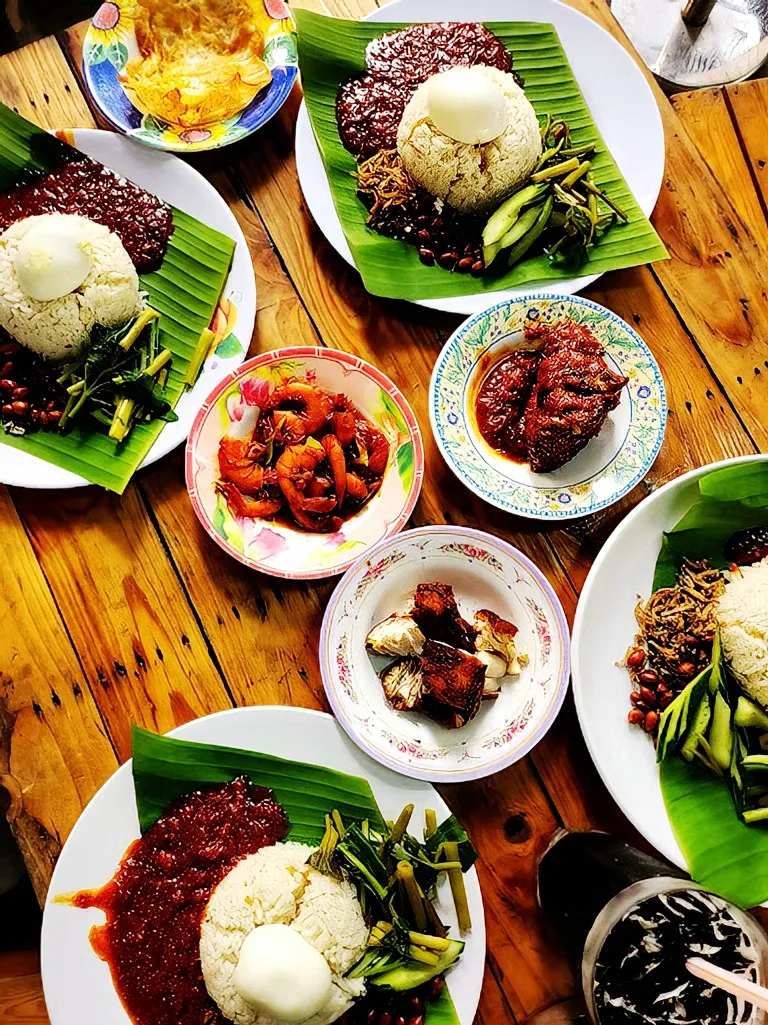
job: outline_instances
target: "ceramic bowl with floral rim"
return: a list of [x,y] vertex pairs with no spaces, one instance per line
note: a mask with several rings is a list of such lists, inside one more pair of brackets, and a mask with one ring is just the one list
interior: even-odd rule
[[[440,452],[457,477],[480,498],[510,513],[539,520],[566,520],[590,515],[617,502],[645,477],[660,451],[666,426],[667,404],[662,374],[648,347],[629,325],[604,307],[578,296],[531,294],[502,302],[467,320],[448,340],[436,362],[430,386],[430,421]],[[629,379],[618,406],[608,417],[600,432],[577,456],[554,473],[533,473],[528,466],[500,455],[481,437],[474,414],[475,393],[495,360],[517,348],[526,347],[524,336],[527,325],[570,320],[588,328],[604,347],[606,361],[615,372]]]
[[[198,412],[187,443],[185,468],[188,492],[198,518],[214,541],[237,560],[255,570],[286,579],[320,579],[344,573],[367,549],[403,529],[415,506],[423,483],[424,455],[420,429],[411,408],[396,386],[382,373],[362,359],[340,351],[322,348],[294,347],[270,351],[245,362],[218,385]],[[215,486],[219,477],[218,451],[220,440],[243,413],[245,393],[252,405],[255,390],[269,390],[291,378],[304,379],[331,394],[343,394],[389,439],[390,458],[379,490],[333,534],[313,532],[294,527],[282,520],[257,519],[235,516]]]
[[[356,562],[339,583],[324,613],[319,652],[320,666],[326,693],[336,718],[353,741],[375,760],[408,776],[439,782],[460,782],[486,777],[519,760],[540,741],[552,724],[564,698],[569,678],[569,631],[560,601],[541,571],[521,552],[495,536],[466,527],[439,525],[408,530],[377,545]],[[477,715],[461,729],[448,729],[419,712],[396,711],[387,703],[378,674],[392,659],[369,656],[364,643],[371,628],[397,611],[405,611],[418,584],[438,581],[452,585],[461,615],[471,623],[475,610],[489,609],[518,627],[517,646],[529,659],[520,676],[503,678],[498,698],[483,701]]]
[[295,24],[284,0],[256,0],[254,12],[265,42],[262,59],[271,72],[271,83],[260,91],[246,108],[226,120],[193,127],[170,124],[137,107],[126,89],[126,66],[130,58],[138,56],[135,28],[136,0],[107,0],[97,9],[84,36],[82,64],[86,86],[99,110],[114,128],[143,143],[160,149],[183,152],[213,149],[239,141],[264,125],[281,107],[290,93],[298,73]]

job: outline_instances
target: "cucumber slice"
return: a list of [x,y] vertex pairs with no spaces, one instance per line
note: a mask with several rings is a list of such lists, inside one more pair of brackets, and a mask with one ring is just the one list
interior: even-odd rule
[[521,260],[547,227],[554,202],[552,196],[548,196],[542,206],[538,208],[539,212],[535,221],[525,234],[521,236],[507,252],[507,264],[510,268]]
[[549,185],[530,185],[521,189],[504,202],[490,217],[483,231],[483,246],[490,246],[500,240],[510,229],[525,206],[534,201],[547,189]]
[[501,239],[489,246],[483,246],[483,256],[486,269],[490,266],[499,252],[513,245],[535,225],[540,213],[540,206],[529,206]]
[[416,988],[428,982],[445,971],[457,961],[463,951],[465,945],[463,941],[450,940],[448,949],[443,952],[437,965],[432,966],[424,965],[414,962],[399,965],[382,973],[374,975],[367,980],[371,986],[383,987],[402,992]]

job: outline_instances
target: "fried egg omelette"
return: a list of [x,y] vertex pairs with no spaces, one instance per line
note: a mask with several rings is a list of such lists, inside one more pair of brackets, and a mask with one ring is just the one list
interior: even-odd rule
[[137,107],[163,121],[186,128],[195,128],[226,120],[241,112],[271,79],[271,73],[262,59],[264,39],[257,20],[256,6],[259,0],[140,0],[136,9],[135,32],[140,56],[129,61],[126,68],[126,86]]

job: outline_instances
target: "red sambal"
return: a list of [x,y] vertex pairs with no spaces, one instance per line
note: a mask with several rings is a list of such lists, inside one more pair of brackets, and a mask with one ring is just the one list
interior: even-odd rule
[[154,195],[70,147],[62,147],[57,155],[57,166],[48,171],[30,175],[5,193],[0,193],[0,233],[21,218],[48,213],[56,213],[80,215],[105,226],[118,235],[140,275],[158,269],[161,264],[174,228],[171,208]]
[[114,877],[98,891],[82,891],[68,900],[77,907],[102,909],[106,914],[106,924],[92,928],[90,939],[96,953],[109,964],[116,989],[134,1025],[223,1025],[226,1020],[208,994],[203,979],[199,953],[201,921],[212,890],[240,859],[283,840],[289,829],[288,819],[270,791],[240,777],[226,784],[195,792],[177,800],[146,834],[129,847]]
[[479,431],[490,446],[500,453],[520,462],[527,460],[527,449],[524,436],[524,413],[533,390],[542,353],[535,350],[518,350],[510,353],[493,366],[480,385],[475,402],[475,414]]

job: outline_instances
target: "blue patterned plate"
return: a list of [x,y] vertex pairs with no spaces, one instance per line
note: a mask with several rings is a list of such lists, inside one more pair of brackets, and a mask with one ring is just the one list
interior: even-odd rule
[[[533,294],[501,302],[468,320],[449,338],[435,365],[430,388],[430,419],[435,437],[445,461],[462,482],[484,500],[508,512],[533,519],[564,520],[590,515],[617,502],[646,476],[660,450],[666,426],[667,408],[665,389],[659,367],[645,343],[623,320],[599,305],[581,297]],[[630,379],[618,408],[610,414],[601,432],[572,461],[553,473],[533,473],[527,466],[500,456],[482,439],[470,410],[474,390],[495,357],[522,345],[526,326],[536,322],[555,322],[566,318],[588,327],[605,348],[607,362],[618,373]]]
[[95,13],[85,35],[83,46],[83,71],[87,87],[100,111],[113,127],[134,139],[153,147],[178,152],[190,152],[217,148],[240,140],[264,125],[278,110],[288,97],[298,72],[295,25],[283,0],[262,0],[263,10],[257,18],[265,40],[263,59],[273,75],[269,86],[263,89],[243,111],[227,120],[192,128],[169,124],[136,107],[125,90],[125,68],[128,60],[138,54],[135,32],[136,0],[107,0]]

